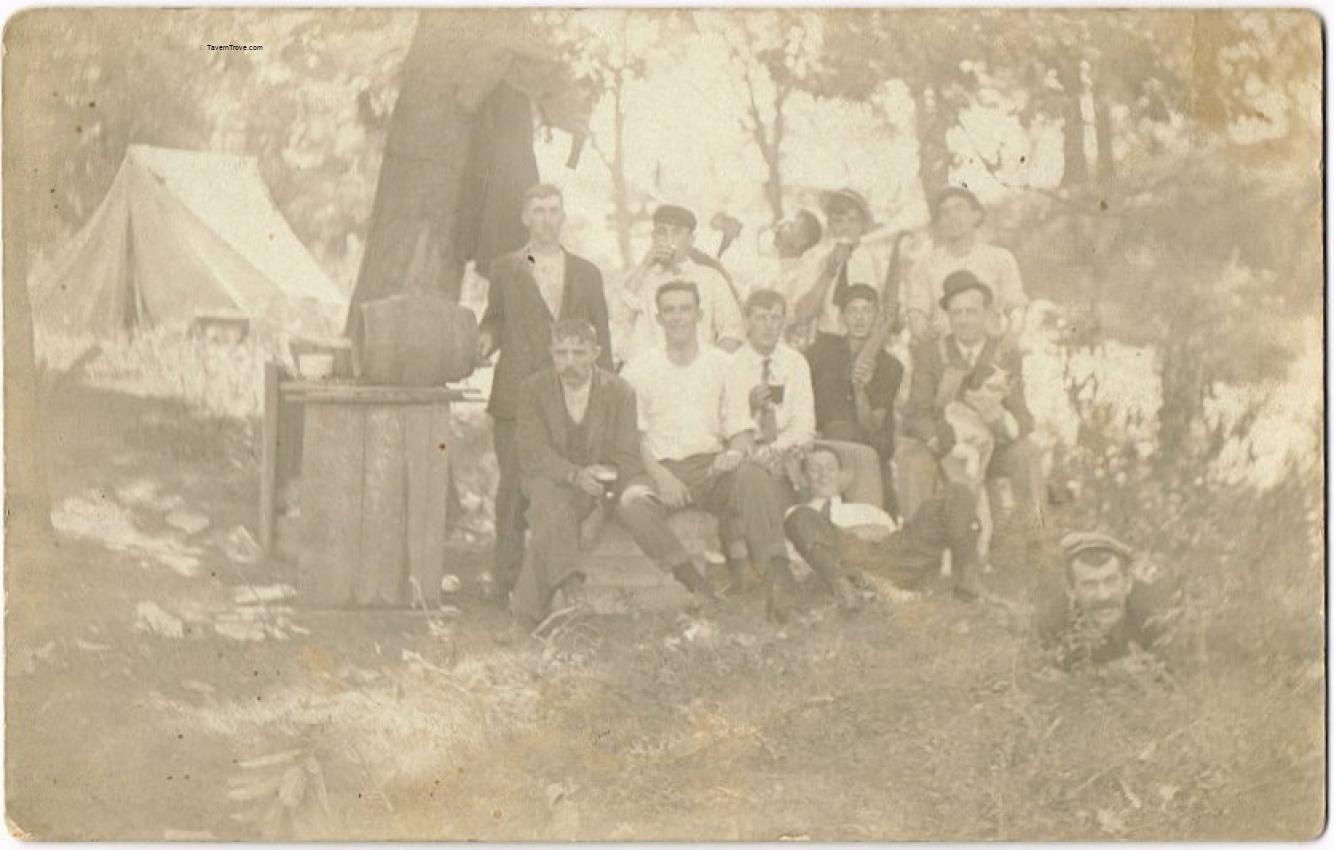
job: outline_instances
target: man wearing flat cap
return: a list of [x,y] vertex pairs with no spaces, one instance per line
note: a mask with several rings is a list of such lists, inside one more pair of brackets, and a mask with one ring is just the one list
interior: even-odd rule
[[1129,546],[1109,534],[1081,531],[1068,533],[1061,541],[1065,566],[1064,592],[1050,592],[1038,607],[1037,622],[1039,640],[1062,667],[1099,665],[1125,658],[1137,649],[1148,652],[1160,651],[1165,645],[1174,612],[1169,581],[1145,581],[1134,574],[1135,554]]
[[[987,334],[987,319],[993,303],[992,290],[969,271],[957,271],[945,279],[940,305],[947,313],[950,333],[918,344],[913,353],[913,369],[901,436],[895,452],[900,508],[907,519],[939,488],[941,473],[940,462],[953,448],[956,436],[945,414],[951,402],[963,401],[973,408],[994,437],[994,449],[985,478],[1009,478],[1015,502],[1015,516],[1028,543],[1036,542],[1041,521],[1041,499],[1045,491],[1039,450],[1029,437],[1035,422],[1026,402],[1021,357],[1010,341]],[[993,366],[1006,374],[1009,383],[998,392],[988,380],[982,389],[967,389],[982,382],[968,380],[976,373],[994,372]]]
[[654,300],[659,287],[674,280],[693,283],[698,291],[701,316],[698,331],[701,343],[719,347],[730,353],[740,347],[745,338],[745,330],[737,298],[730,283],[719,269],[699,262],[692,249],[697,219],[689,209],[675,205],[662,205],[654,212],[652,244],[641,262],[625,281],[625,300],[632,317],[632,330],[619,355],[621,360],[627,363],[643,351],[665,347],[662,328],[657,320],[657,307]]
[[980,201],[969,189],[949,186],[936,197],[931,209],[934,232],[932,245],[914,265],[907,297],[908,322],[915,340],[948,333],[947,315],[937,304],[944,293],[944,281],[952,272],[967,270],[991,290],[992,302],[987,331],[995,335],[1006,333],[1015,339],[1022,331],[1028,300],[1024,290],[1017,262],[1009,250],[982,240],[979,231],[987,212]]

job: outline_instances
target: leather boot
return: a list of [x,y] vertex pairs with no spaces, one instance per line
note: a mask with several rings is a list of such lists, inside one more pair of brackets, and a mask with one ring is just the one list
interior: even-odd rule
[[780,624],[786,623],[791,617],[796,605],[796,584],[789,563],[786,559],[776,559],[771,562],[768,577],[768,590],[766,602],[766,617],[773,622]]
[[976,562],[952,565],[955,578],[953,592],[954,596],[962,601],[969,602],[975,601],[984,595],[985,591],[978,575],[980,568]]
[[690,560],[672,567],[672,573],[675,579],[683,585],[694,595],[707,599],[712,599],[714,595],[712,588],[706,576]]
[[832,583],[833,594],[837,602],[839,609],[845,613],[854,613],[861,610],[863,606],[863,600],[861,594],[852,584],[848,578],[839,575]]

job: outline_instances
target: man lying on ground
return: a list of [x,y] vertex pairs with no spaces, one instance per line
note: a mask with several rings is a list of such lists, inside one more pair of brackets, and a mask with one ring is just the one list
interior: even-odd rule
[[951,551],[955,596],[968,602],[982,593],[977,574],[977,539],[979,525],[975,510],[976,497],[966,486],[948,482],[940,495],[926,500],[901,528],[888,514],[872,505],[846,502],[841,497],[849,481],[836,450],[818,444],[807,454],[806,467],[811,499],[789,510],[784,523],[788,537],[812,569],[831,589],[843,609],[858,607],[848,576],[867,573],[884,577],[902,590],[915,590],[939,568],[943,550]]
[[646,553],[698,596],[713,596],[708,582],[667,522],[671,513],[692,504],[724,520],[735,517],[753,562],[765,570],[768,581],[767,613],[772,620],[784,621],[792,609],[794,584],[783,534],[783,522],[774,480],[762,466],[745,459],[753,447],[754,433],[748,397],[731,378],[732,359],[719,349],[700,340],[697,330],[701,317],[698,287],[687,281],[670,281],[657,288],[656,317],[664,333],[665,347],[645,350],[625,367],[623,375],[636,392],[645,474],[628,485],[620,498],[618,517]]
[[525,379],[518,394],[517,446],[531,539],[512,596],[512,610],[516,618],[531,628],[543,620],[558,590],[571,603],[581,601],[584,577],[579,564],[579,550],[591,548],[596,539],[606,502],[613,502],[624,483],[642,473],[635,396],[627,382],[595,365],[602,353],[593,325],[581,319],[562,319],[551,328],[550,354],[553,365]]
[[1065,582],[1061,592],[1049,592],[1039,606],[1037,617],[1038,635],[1043,646],[1053,653],[1058,664],[1065,668],[1101,665],[1125,658],[1138,650],[1156,654],[1167,644],[1173,612],[1173,586],[1165,580],[1149,581],[1138,577],[1131,571],[1136,555],[1130,547],[1114,537],[1096,532],[1071,532],[1061,540],[1065,565]]

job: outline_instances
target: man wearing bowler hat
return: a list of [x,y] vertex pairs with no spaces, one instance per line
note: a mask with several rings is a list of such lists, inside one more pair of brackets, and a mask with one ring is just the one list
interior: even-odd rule
[[1082,531],[1067,534],[1061,541],[1065,570],[1063,590],[1049,593],[1038,607],[1037,628],[1041,644],[1056,655],[1055,659],[1063,668],[1103,664],[1130,656],[1136,649],[1149,652],[1161,651],[1166,644],[1174,614],[1172,582],[1145,575],[1146,569],[1135,570],[1136,556],[1132,548],[1109,534]]
[[[939,304],[948,316],[949,334],[920,343],[913,352],[913,368],[902,433],[895,451],[900,507],[906,519],[939,488],[940,462],[952,449],[956,438],[944,412],[949,403],[962,400],[972,406],[995,437],[995,448],[987,472],[986,478],[1008,477],[1011,483],[1018,521],[1028,543],[1036,541],[1041,522],[1041,499],[1045,490],[1038,448],[1029,438],[1035,422],[1025,399],[1021,356],[1010,341],[987,334],[987,322],[993,302],[992,290],[969,271],[957,271],[946,278]],[[1009,383],[1001,399],[994,390],[966,390],[965,384],[974,372],[990,371],[993,365],[1008,375]]]
[[737,296],[728,280],[717,268],[698,262],[692,249],[697,220],[690,210],[680,206],[664,204],[658,207],[653,216],[653,241],[647,253],[625,282],[626,304],[632,316],[632,329],[619,354],[619,359],[627,363],[645,350],[664,347],[665,342],[662,328],[657,321],[656,293],[663,284],[679,280],[693,283],[698,291],[701,317],[698,332],[701,344],[717,346],[730,353],[740,347],[746,336]]

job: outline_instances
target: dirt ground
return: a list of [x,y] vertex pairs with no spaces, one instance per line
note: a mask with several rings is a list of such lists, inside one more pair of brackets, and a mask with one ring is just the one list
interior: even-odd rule
[[[537,642],[515,632],[504,613],[475,592],[490,543],[456,536],[450,559],[462,587],[439,612],[312,612],[283,599],[245,603],[248,592],[295,582],[290,566],[247,561],[226,538],[239,524],[254,529],[258,458],[254,423],[198,418],[180,405],[68,385],[49,398],[47,439],[58,522],[133,529],[135,545],[115,547],[94,535],[59,534],[55,546],[11,548],[7,578],[7,816],[13,833],[43,839],[751,839],[1310,839],[1324,824],[1324,660],[1318,634],[1238,649],[1225,642],[1226,622],[1192,636],[1169,675],[1144,670],[1062,675],[1044,666],[1030,639],[1029,598],[1051,563],[1028,563],[1002,536],[989,583],[1002,602],[964,606],[937,587],[918,601],[877,601],[858,616],[842,617],[816,596],[798,621],[780,630],[765,624],[758,595],[698,613],[630,605]],[[166,522],[173,506],[204,515],[209,527],[189,533]]]

